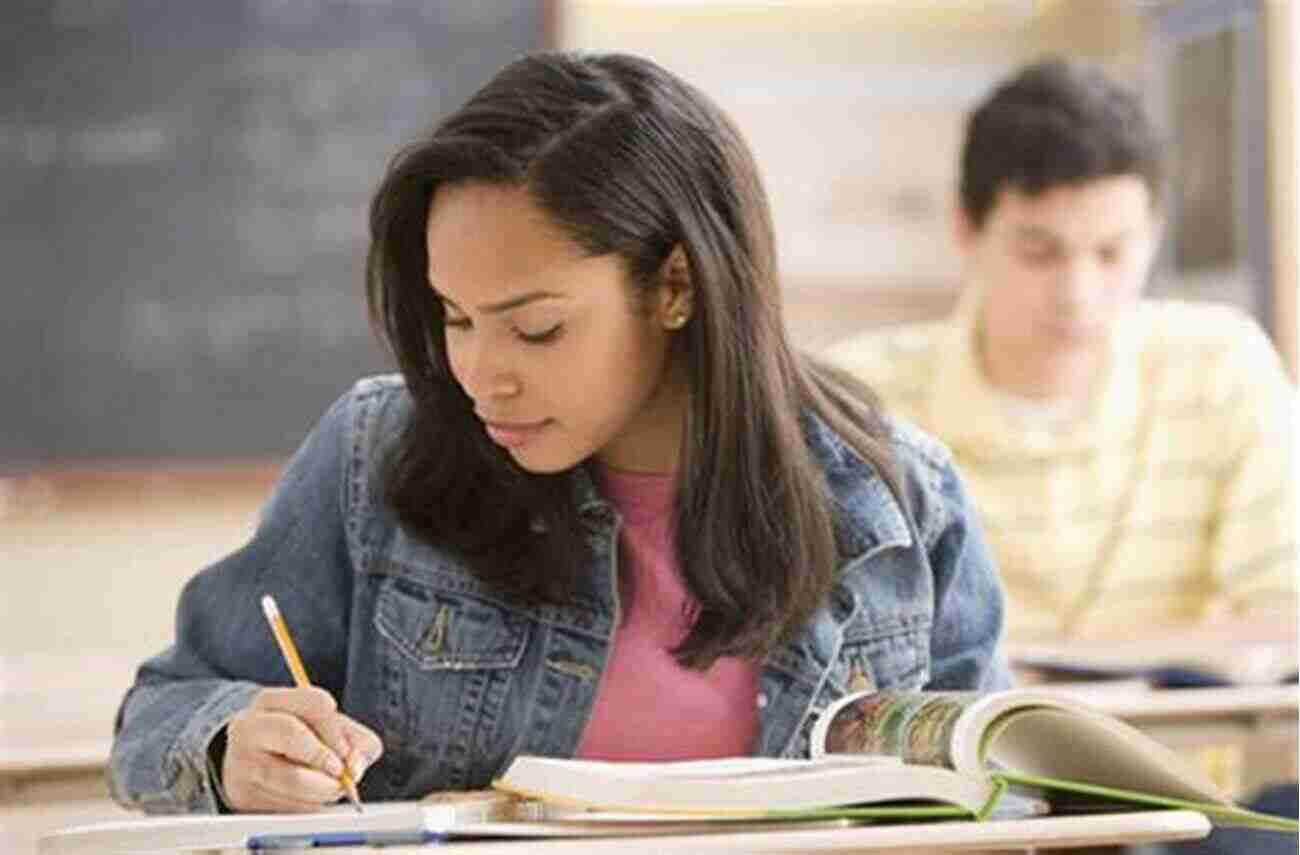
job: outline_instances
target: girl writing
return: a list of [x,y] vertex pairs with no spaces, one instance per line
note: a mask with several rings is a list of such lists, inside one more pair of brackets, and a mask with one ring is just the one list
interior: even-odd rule
[[[142,666],[119,714],[110,778],[117,799],[150,811],[311,810],[341,797],[338,774],[347,765],[366,799],[416,798],[432,790],[483,787],[518,753],[644,760],[752,754],[800,756],[815,712],[851,688],[997,688],[1007,681],[997,650],[1003,603],[991,562],[946,451],[922,434],[880,415],[866,391],[793,350],[784,330],[770,211],[751,155],[733,125],[707,98],[652,62],[628,56],[539,54],[510,65],[391,165],[372,202],[367,294],[374,322],[399,362],[400,375],[362,380],[333,405],[290,462],[250,543],[191,579],[179,600],[176,644]],[[275,688],[291,682],[258,607],[265,593],[276,599],[317,689]]]

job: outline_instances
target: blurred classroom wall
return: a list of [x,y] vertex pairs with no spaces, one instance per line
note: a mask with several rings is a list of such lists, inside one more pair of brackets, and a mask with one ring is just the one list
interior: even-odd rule
[[623,50],[649,55],[710,94],[738,123],[754,150],[772,202],[791,329],[800,343],[814,349],[867,326],[938,317],[955,299],[961,270],[949,235],[961,135],[969,108],[1015,66],[1053,52],[1097,60],[1124,80],[1139,81],[1146,61],[1148,16],[1131,1],[1048,2],[939,0],[935,2],[815,0],[797,3],[657,2],[646,0],[575,0],[564,7],[558,30],[565,44],[584,49]]
[[1274,338],[1294,381],[1300,376],[1300,358],[1297,343],[1297,328],[1300,323],[1300,250],[1300,146],[1300,112],[1297,108],[1297,87],[1300,83],[1300,13],[1294,0],[1271,0],[1266,6],[1266,58],[1269,112],[1271,123],[1268,152],[1273,191],[1271,209],[1276,237],[1275,250],[1276,263],[1274,288],[1275,310]]
[[759,4],[649,0],[574,0],[563,7],[557,32],[569,47],[641,52],[678,71],[716,99],[737,121],[754,148],[773,203],[791,330],[803,345],[816,348],[865,327],[940,316],[951,305],[960,281],[959,262],[949,235],[961,135],[969,108],[1013,68],[1048,53],[1092,60],[1137,90],[1168,144],[1171,169],[1170,226],[1151,286],[1151,294],[1234,303],[1257,317],[1273,336],[1295,375],[1295,146],[1288,133],[1295,125],[1293,4],[1284,0],[935,0],[931,2],[823,0]]

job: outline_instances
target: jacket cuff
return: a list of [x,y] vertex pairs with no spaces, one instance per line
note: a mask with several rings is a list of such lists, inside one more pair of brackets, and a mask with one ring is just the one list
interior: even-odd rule
[[250,705],[253,698],[263,687],[254,683],[232,682],[212,696],[191,718],[176,740],[167,763],[180,770],[175,786],[175,796],[182,810],[193,813],[222,813],[223,796],[220,790],[220,781],[209,763],[209,748],[212,741],[236,714]]

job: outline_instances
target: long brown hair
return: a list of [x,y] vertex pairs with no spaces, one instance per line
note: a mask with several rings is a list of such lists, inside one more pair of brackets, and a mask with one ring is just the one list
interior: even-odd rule
[[586,557],[588,533],[575,511],[566,476],[529,474],[486,437],[447,363],[441,305],[427,284],[425,230],[430,201],[441,186],[479,181],[521,187],[576,244],[592,255],[616,254],[625,262],[629,287],[644,295],[657,284],[660,268],[676,245],[685,248],[694,292],[692,321],[679,333],[691,392],[675,492],[674,543],[680,572],[697,605],[692,629],[674,653],[683,664],[704,668],[722,655],[763,656],[799,629],[826,598],[839,562],[833,504],[826,479],[805,442],[803,418],[814,412],[893,485],[891,460],[868,392],[848,379],[793,353],[783,324],[771,214],[752,156],[735,127],[707,97],[648,60],[630,56],[543,53],[511,63],[427,137],[395,157],[372,203],[367,285],[372,320],[396,356],[414,402],[414,412],[388,463],[388,502],[409,532],[462,554],[479,578],[524,601],[561,601],[572,589]]

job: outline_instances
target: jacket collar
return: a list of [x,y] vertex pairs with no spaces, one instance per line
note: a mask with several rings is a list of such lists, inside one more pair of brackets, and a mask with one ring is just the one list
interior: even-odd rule
[[[912,538],[903,508],[880,473],[865,461],[814,412],[805,410],[799,415],[805,441],[814,460],[824,472],[836,510],[834,522],[842,560],[846,562],[881,546],[911,546]],[[570,490],[574,505],[585,519],[612,520],[615,515],[614,507],[600,493],[587,463],[571,469],[569,477]],[[892,451],[899,453],[896,444]]]

